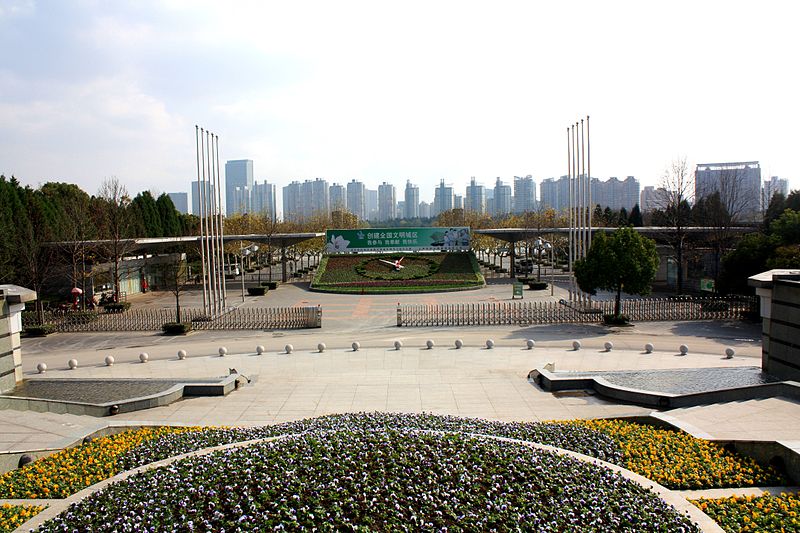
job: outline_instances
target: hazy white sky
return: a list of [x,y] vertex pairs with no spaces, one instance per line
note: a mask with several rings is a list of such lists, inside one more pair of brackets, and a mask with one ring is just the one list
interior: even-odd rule
[[443,177],[462,195],[471,175],[489,187],[497,176],[510,183],[515,175],[532,174],[537,181],[566,173],[566,127],[589,113],[592,126],[592,175],[600,177],[635,175],[643,184],[656,184],[670,160],[686,155],[690,163],[760,160],[763,174],[789,178],[791,187],[800,187],[796,162],[800,116],[798,59],[800,7],[794,2],[578,2],[367,1],[363,2],[60,1],[0,0],[0,172],[32,185],[54,180],[73,182],[93,194],[106,176],[119,176],[133,193],[146,189],[162,192],[187,191],[195,174],[194,125],[199,124],[220,135],[220,160],[253,158],[256,178],[284,186],[290,181],[321,177],[341,184],[355,177],[373,188],[386,179],[401,188],[408,178],[420,186],[420,199],[431,201],[435,184]]

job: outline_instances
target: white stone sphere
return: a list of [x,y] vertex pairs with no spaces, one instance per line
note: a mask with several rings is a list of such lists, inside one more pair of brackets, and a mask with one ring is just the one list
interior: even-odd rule
[[108,366],[113,366],[114,362],[115,364],[115,358],[111,355],[107,355],[104,360],[107,367]]
[[293,351],[293,346],[290,344],[286,344],[284,348],[284,349],[287,354],[291,354]]
[[731,359],[733,358],[735,354],[735,350],[733,348],[729,347],[727,349],[726,347],[725,354],[727,359]]
[[535,346],[535,341],[532,339],[527,339],[526,342],[527,349],[533,349]]
[[178,359],[181,360],[185,360],[187,356],[187,354],[186,350],[179,350],[177,353]]
[[317,348],[320,353],[324,352],[326,348],[326,344],[324,343],[319,343],[317,346]]
[[580,350],[582,345],[581,346],[581,342],[577,340],[576,340],[572,342],[573,351],[574,350]]
[[426,345],[429,350],[433,348],[435,344],[434,341],[429,339],[429,340],[426,341]]
[[609,341],[608,341],[604,343],[604,347],[607,352],[610,352],[613,348],[613,343]]
[[68,362],[68,367],[71,369],[76,369],[78,366],[78,361],[75,359],[70,359]]
[[145,352],[143,352],[139,354],[139,359],[141,363],[146,363],[149,359],[149,355]]
[[646,343],[644,347],[646,353],[650,354],[651,353],[654,351],[654,345],[651,343]]
[[681,355],[684,355],[688,354],[689,349],[687,345],[683,344],[681,346],[680,344],[679,350]]
[[491,339],[487,339],[485,344],[487,349],[491,349],[493,348],[495,344],[493,340]]
[[225,356],[228,352],[227,348],[225,347],[219,347],[218,352],[219,356]]
[[47,367],[46,363],[45,363],[41,362],[43,363],[38,363],[36,368],[37,368],[38,373],[45,373],[47,369]]
[[360,348],[360,343],[358,342],[353,342],[351,346],[353,351],[358,351]]
[[402,342],[399,340],[397,340],[393,343],[395,350],[400,350],[402,347]]
[[463,346],[463,341],[460,339],[456,339],[455,341],[455,345],[456,349],[461,349]]
[[262,345],[257,345],[256,348],[256,352],[258,355],[262,355],[265,351],[265,347]]

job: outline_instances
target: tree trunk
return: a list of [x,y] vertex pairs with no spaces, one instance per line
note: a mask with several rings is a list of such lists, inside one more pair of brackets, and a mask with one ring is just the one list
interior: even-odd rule
[[179,292],[176,292],[176,321],[177,323],[181,323],[181,314],[180,299]]
[[677,265],[676,288],[677,294],[679,295],[683,293],[683,243],[684,242],[680,241],[677,247],[676,253]]
[[619,317],[621,314],[621,285],[619,285],[616,292],[614,313],[615,317]]

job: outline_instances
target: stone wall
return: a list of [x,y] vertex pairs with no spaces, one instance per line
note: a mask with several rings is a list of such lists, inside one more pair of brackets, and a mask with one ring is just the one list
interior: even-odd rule
[[36,300],[36,292],[14,285],[0,285],[0,393],[11,391],[22,378],[22,360],[20,334],[22,329],[21,313],[25,307],[25,302]]
[[763,341],[762,350],[762,368],[768,373],[787,380],[800,380],[800,281],[792,279],[784,279],[776,278],[773,283],[769,317],[763,319],[762,334]]

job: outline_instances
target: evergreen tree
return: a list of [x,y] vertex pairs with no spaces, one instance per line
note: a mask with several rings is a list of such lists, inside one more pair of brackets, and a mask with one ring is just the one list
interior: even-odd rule
[[178,212],[175,207],[170,197],[163,192],[156,201],[156,206],[160,221],[161,232],[161,236],[177,236],[181,235],[181,225]]
[[633,208],[628,218],[628,224],[634,227],[640,227],[644,226],[642,214],[638,202]]

